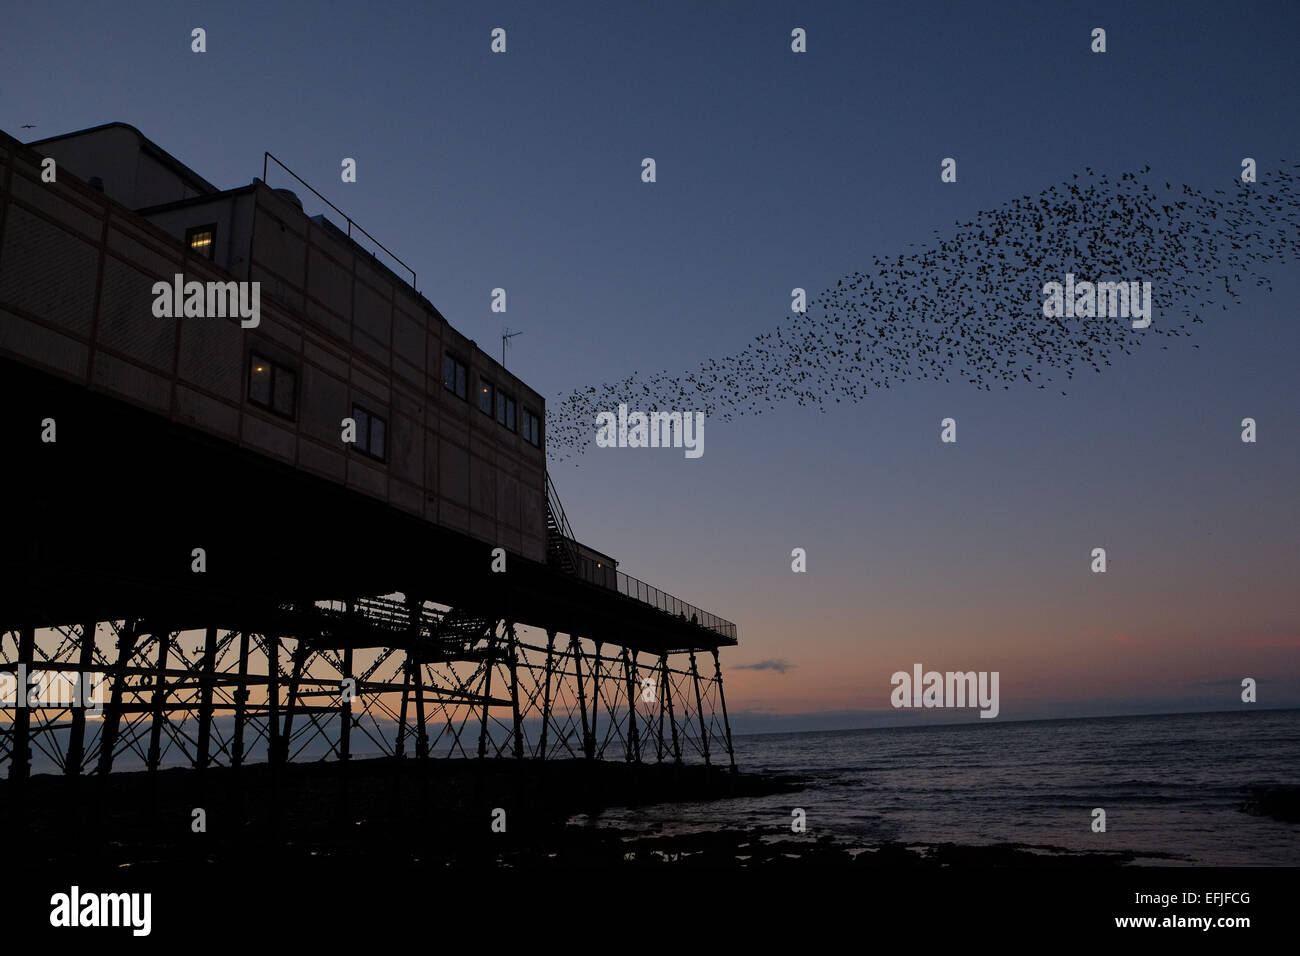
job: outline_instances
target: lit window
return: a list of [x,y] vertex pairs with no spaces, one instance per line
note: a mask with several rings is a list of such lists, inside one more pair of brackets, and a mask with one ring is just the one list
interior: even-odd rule
[[356,423],[356,440],[353,448],[371,457],[381,461],[386,460],[386,420],[358,405],[354,405],[352,417]]
[[494,398],[494,389],[491,383],[484,379],[480,378],[478,392],[478,406],[482,412],[490,416],[493,414]]
[[539,447],[541,443],[540,422],[539,416],[530,409],[525,408],[523,414],[523,435],[528,442]]
[[445,354],[444,361],[443,383],[445,388],[463,399],[467,398],[468,369],[465,364],[450,354]]
[[516,404],[513,398],[498,391],[496,398],[496,420],[513,432],[516,428]]
[[262,360],[255,356],[250,368],[249,400],[257,404],[269,407],[271,403],[272,385],[272,369],[270,363]]
[[215,246],[216,224],[209,224],[202,226],[187,229],[185,240],[187,246],[192,253],[210,260],[214,258]]
[[251,403],[268,409],[284,417],[294,418],[296,406],[296,372],[286,367],[275,363],[254,352],[250,357],[248,399]]

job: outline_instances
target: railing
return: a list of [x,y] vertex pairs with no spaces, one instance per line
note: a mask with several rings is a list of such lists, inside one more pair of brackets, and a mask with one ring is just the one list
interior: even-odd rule
[[571,540],[576,540],[572,531],[552,480],[547,471],[546,479],[548,499],[559,531],[562,535]]
[[[553,544],[561,550],[569,565],[565,570],[573,573],[580,568],[580,560],[575,538],[554,485],[547,471],[546,475],[547,497],[547,505],[551,522],[555,525],[554,535],[558,537],[558,541],[548,541],[548,551]],[[552,535],[552,531],[548,527],[548,536]]]
[[[649,605],[685,623],[693,624],[732,640],[736,639],[737,629],[735,624],[696,606],[691,605],[622,572],[618,572],[589,558],[581,557],[574,575],[590,583],[615,590],[624,595]],[[354,603],[354,613],[357,621],[401,634],[407,632],[410,626],[409,611],[403,603],[381,598],[362,598]],[[444,618],[454,615],[452,611],[445,614],[423,610],[420,622],[420,633],[427,638],[436,635]],[[313,612],[340,622],[347,620],[344,602],[329,602],[327,607],[315,606]],[[284,609],[288,613],[293,607],[285,604]]]
[[[400,633],[406,632],[410,626],[409,612],[404,603],[385,598],[365,597],[353,601],[352,619],[360,623]],[[332,600],[312,605],[309,609],[310,613],[342,623],[348,621],[349,617],[345,601]],[[436,619],[432,620],[422,615],[421,628],[427,632],[430,626],[437,623]],[[283,605],[285,612],[296,610],[294,605]]]
[[310,185],[269,152],[264,151],[264,165],[262,181],[267,184],[268,160],[275,161],[278,166],[327,205],[347,222],[347,235],[351,239],[353,229],[365,236],[411,275],[411,289],[417,289],[416,282],[416,272],[383,245]]
[[684,622],[693,624],[734,640],[737,633],[735,624],[696,606],[687,603],[593,558],[578,556],[575,575],[588,583],[615,590],[624,595],[650,605]]
[[[345,601],[326,601],[310,606],[310,612],[322,619],[342,625],[353,622],[393,633],[398,638],[408,636],[412,626],[410,609],[405,602],[381,597],[365,597],[354,600],[350,616]],[[436,639],[445,644],[465,643],[466,636],[491,624],[488,620],[454,608],[444,612],[421,606],[418,624],[418,636],[426,640]],[[283,605],[282,610],[288,615],[298,610],[295,605]]]
[[573,534],[548,472],[546,477],[548,509],[556,530],[548,530],[548,552],[554,548],[568,559],[565,571],[589,583],[610,589],[649,605],[685,623],[693,624],[732,640],[736,639],[737,629],[735,624],[687,603],[624,573],[616,571],[614,567],[584,554]]
[[622,572],[616,572],[617,590],[623,594],[655,607],[673,616],[734,640],[737,632],[735,624],[680,600]]
[[[410,612],[404,603],[382,598],[363,598],[354,602],[354,613],[361,619],[373,625],[388,628],[400,632],[410,628]],[[425,618],[420,622],[427,627],[429,623]]]

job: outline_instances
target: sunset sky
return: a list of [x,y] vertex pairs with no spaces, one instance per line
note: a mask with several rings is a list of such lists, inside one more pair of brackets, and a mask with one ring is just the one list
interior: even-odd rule
[[[815,293],[972,215],[1094,169],[1113,175],[1151,165],[1155,177],[1205,190],[1230,186],[1246,155],[1258,159],[1261,184],[1282,160],[1300,162],[1300,7],[1293,3],[1051,4],[760,3],[548,4],[133,4],[131,17],[110,16],[94,5],[47,2],[8,9],[1,41],[0,128],[29,141],[114,121],[128,122],[222,189],[260,177],[264,149],[277,155],[418,271],[422,291],[455,326],[498,355],[503,324],[516,331],[507,365],[554,404],[575,389],[641,372],[690,370],[788,322],[792,287]],[[908,384],[826,412],[793,406],[727,423],[707,421],[701,459],[670,450],[594,449],[551,470],[577,538],[619,559],[621,570],[738,623],[741,646],[723,652],[728,704],[738,730],[856,726],[925,716],[889,710],[890,674],[912,668],[1001,672],[1001,719],[1236,708],[1243,676],[1259,681],[1259,707],[1300,706],[1300,386],[1296,371],[1300,266],[1276,265],[1273,292],[1247,292],[1235,309],[1210,315],[1192,339],[1134,356],[1060,389],[977,392],[967,385]],[[940,444],[939,421],[957,418],[958,443]],[[940,183],[940,159],[958,159],[958,183]],[[508,289],[508,314],[489,312],[492,288]],[[507,29],[508,53],[489,53],[492,28]],[[358,182],[340,183],[341,158],[357,158]],[[1092,548],[1107,548],[1107,574],[1089,572]],[[1108,53],[1089,52],[1091,29],[1107,29]],[[1240,420],[1257,419],[1259,442],[1242,444]],[[808,53],[790,52],[792,28],[807,29]],[[189,51],[193,27],[207,30],[207,54]],[[808,573],[791,573],[793,547],[807,549]],[[641,183],[641,159],[656,158],[658,182]],[[1155,324],[1173,312],[1157,287]]]

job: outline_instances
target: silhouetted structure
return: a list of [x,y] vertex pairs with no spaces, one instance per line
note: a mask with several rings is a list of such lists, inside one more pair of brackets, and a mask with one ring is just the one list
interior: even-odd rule
[[[0,133],[0,381],[13,430],[6,481],[12,518],[0,570],[0,672],[106,673],[109,690],[101,722],[73,709],[8,707],[0,733],[0,760],[17,779],[29,774],[33,747],[67,773],[108,772],[129,752],[150,769],[172,762],[239,765],[263,744],[274,762],[322,748],[346,761],[359,732],[381,753],[622,757],[630,761],[732,758],[717,649],[737,643],[734,625],[626,576],[612,559],[576,541],[546,473],[543,398],[453,328],[421,294],[357,241],[364,231],[305,214],[298,196],[263,181],[223,192],[123,123],[23,145]],[[239,317],[156,317],[154,286],[181,274],[186,282],[260,282],[257,326],[243,328]],[[547,640],[528,645],[515,626],[539,627]],[[57,181],[42,182],[42,157],[57,160]],[[507,555],[505,573],[492,570],[498,547]],[[355,442],[343,441],[345,418],[355,423]],[[703,653],[713,655],[712,673],[699,671]]]

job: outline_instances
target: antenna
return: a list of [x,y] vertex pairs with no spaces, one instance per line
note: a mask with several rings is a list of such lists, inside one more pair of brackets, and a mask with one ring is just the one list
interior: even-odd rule
[[510,339],[518,335],[523,334],[522,330],[515,331],[511,331],[508,327],[504,327],[502,337],[502,367],[505,368],[505,359],[506,347]]

